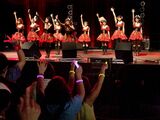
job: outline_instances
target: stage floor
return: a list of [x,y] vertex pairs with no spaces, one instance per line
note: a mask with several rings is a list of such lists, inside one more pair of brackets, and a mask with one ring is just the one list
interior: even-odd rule
[[[133,56],[134,64],[160,64],[160,51],[141,51],[139,55],[138,56],[133,53]],[[81,62],[89,62],[89,58],[110,58],[115,59],[115,54],[114,50],[108,50],[104,56],[102,52],[100,49],[90,49],[86,55],[83,51],[77,51],[77,59],[81,60]],[[51,52],[50,58],[45,58],[46,54],[47,53],[43,50],[40,50],[41,54],[42,54],[41,58],[44,59],[50,60],[54,62],[59,62],[64,60],[64,63],[66,59],[67,61],[67,58],[62,58],[62,50],[59,55],[57,55],[57,51],[53,50]],[[9,60],[18,60],[18,59],[17,55],[15,51],[2,51],[2,53],[4,53],[6,55]]]

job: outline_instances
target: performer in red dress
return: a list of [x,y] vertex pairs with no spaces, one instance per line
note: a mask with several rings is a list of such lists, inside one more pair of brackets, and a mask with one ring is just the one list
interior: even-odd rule
[[37,46],[38,46],[38,45],[40,38],[37,33],[39,30],[40,32],[40,28],[38,24],[36,23],[38,19],[38,15],[37,17],[38,13],[36,11],[36,15],[32,18],[30,12],[30,8],[28,11],[29,18],[31,23],[30,26],[30,30],[27,36],[27,40],[30,42],[35,42]]
[[84,32],[79,36],[78,41],[79,42],[81,42],[83,44],[84,52],[87,53],[88,45],[89,42],[91,42],[90,35],[90,27],[88,26],[88,22],[87,21],[83,21],[83,16],[82,13],[80,17],[81,19],[82,30]]
[[61,42],[65,41],[64,40],[64,37],[61,32],[62,27],[60,23],[59,24],[58,16],[57,14],[54,20],[53,15],[52,13],[51,15],[52,20],[54,27],[55,33],[53,35],[55,39],[55,47],[57,50],[57,54],[60,54],[60,50]]
[[16,31],[12,36],[12,42],[17,42],[21,45],[23,45],[21,44],[25,42],[24,31],[24,26],[22,18],[17,18],[16,12],[12,13],[14,14],[15,18],[17,33]]
[[134,29],[129,38],[130,41],[132,41],[132,45],[133,49],[136,53],[136,55],[138,55],[141,49],[141,43],[143,39],[143,33],[141,19],[139,15],[135,15],[135,13],[134,15],[135,11],[136,10],[132,9],[132,17],[133,27]]
[[107,21],[103,16],[101,17],[100,18],[98,13],[95,15],[97,15],[101,28],[102,33],[97,37],[97,40],[101,42],[101,45],[103,50],[103,54],[105,54],[106,50],[107,50],[108,44],[110,40],[110,28],[107,24]]
[[123,20],[122,22],[123,16],[119,15],[120,16],[116,16],[114,9],[115,8],[111,8],[112,13],[113,13],[115,24],[117,28],[117,31],[116,29],[111,38],[112,41],[113,39],[116,44],[116,41],[120,41],[118,42],[125,40],[127,40],[127,38],[125,34],[125,24]]
[[45,44],[46,58],[49,58],[50,56],[50,54],[52,46],[53,40],[54,42],[53,31],[52,26],[53,26],[51,22],[51,17],[49,16],[45,18],[45,22],[39,15],[40,14],[37,14],[41,21],[43,22],[44,26],[44,31],[42,35],[41,34],[41,38],[40,42]]
[[71,18],[68,17],[66,18],[64,23],[61,23],[59,19],[58,18],[58,22],[59,22],[62,27],[63,25],[65,32],[64,37],[64,41],[62,42],[75,42],[76,38],[77,40],[76,35],[75,28],[73,24],[73,22]]

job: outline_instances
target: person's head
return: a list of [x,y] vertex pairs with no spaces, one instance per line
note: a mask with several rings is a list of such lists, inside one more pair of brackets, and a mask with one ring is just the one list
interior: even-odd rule
[[8,109],[11,102],[11,92],[7,86],[3,83],[0,82],[0,99],[1,97],[0,104],[0,113],[4,112]]
[[104,19],[102,22],[103,25],[106,25],[107,23],[106,19],[105,21]]
[[140,22],[141,18],[139,15],[136,15],[134,18],[135,22]]
[[22,18],[18,18],[17,20],[17,24],[23,24],[23,22]]
[[116,17],[118,18],[117,19],[118,21],[122,21],[123,17],[124,16],[120,15]]
[[0,53],[0,76],[5,77],[6,74],[8,69],[8,60],[6,56],[2,53]]
[[63,105],[71,99],[71,97],[69,93],[69,90],[66,84],[66,82],[64,78],[60,76],[54,76],[50,82],[48,84],[45,90],[45,100],[47,104],[58,105]]
[[71,19],[68,17],[65,19],[65,24],[67,25],[71,25],[72,23]]
[[46,17],[45,20],[46,23],[50,23],[51,22],[51,18],[50,17]]
[[33,19],[34,23],[35,22],[38,20],[38,16],[36,14]]
[[86,21],[84,21],[84,25],[85,27],[88,26],[88,22]]

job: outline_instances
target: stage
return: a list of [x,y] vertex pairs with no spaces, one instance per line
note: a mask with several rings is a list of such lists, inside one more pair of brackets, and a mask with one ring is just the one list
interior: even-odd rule
[[[113,60],[116,59],[115,55],[115,51],[111,49],[108,49],[105,55],[104,56],[101,49],[89,49],[87,54],[84,53],[84,51],[80,50],[77,51],[77,58],[74,59],[76,59],[83,63],[88,63],[90,62],[90,58],[96,58],[94,59],[102,58],[106,59],[108,58],[112,58]],[[160,59],[160,51],[150,51],[144,50],[142,51],[141,51],[139,55],[136,55],[133,51],[133,64],[157,64],[158,66]],[[42,59],[46,59],[53,62],[67,62],[71,59],[63,58],[62,56],[62,52],[61,50],[59,55],[58,55],[56,50],[52,50],[50,56],[50,58],[46,58],[45,55],[46,57],[46,52],[44,50],[40,50],[41,55],[43,55],[39,58]],[[12,50],[8,50],[10,51],[0,51],[5,54],[9,60],[17,60],[18,58],[16,52]],[[28,58],[27,60],[34,60],[29,58]]]

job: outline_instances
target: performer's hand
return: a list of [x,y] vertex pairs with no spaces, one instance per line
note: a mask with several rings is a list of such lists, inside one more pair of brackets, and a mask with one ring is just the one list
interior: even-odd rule
[[52,17],[50,18],[53,18],[53,14],[49,15]]
[[132,9],[132,13],[136,12],[135,11],[135,9]]
[[114,8],[111,8],[111,11],[114,12]]
[[36,10],[36,15],[39,16],[38,12]]
[[16,11],[14,11],[13,14],[16,15]]
[[99,18],[99,14],[97,12],[96,16]]
[[81,13],[80,17],[82,18],[83,16]]
[[30,13],[30,9],[28,9],[28,13]]

